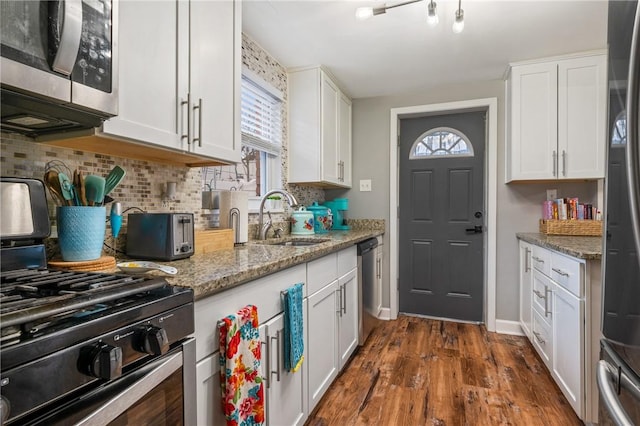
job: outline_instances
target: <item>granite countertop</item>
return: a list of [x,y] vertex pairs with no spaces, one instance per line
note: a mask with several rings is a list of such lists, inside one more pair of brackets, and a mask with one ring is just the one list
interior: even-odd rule
[[516,233],[517,238],[527,242],[547,248],[581,259],[590,260],[601,259],[602,255],[602,237],[584,236],[571,236],[549,235],[541,233]]
[[[303,239],[313,239],[328,240],[311,246],[279,246],[269,245],[259,241],[251,241],[244,246],[240,246],[233,249],[222,250],[206,254],[198,254],[186,259],[169,262],[178,269],[178,274],[174,276],[157,273],[173,285],[192,288],[196,299],[200,299],[258,278],[298,264],[304,263],[350,246],[369,238],[381,235],[385,232],[381,230],[351,230],[349,231],[332,231],[327,234],[311,235]],[[283,237],[277,241],[292,239],[290,237]]]

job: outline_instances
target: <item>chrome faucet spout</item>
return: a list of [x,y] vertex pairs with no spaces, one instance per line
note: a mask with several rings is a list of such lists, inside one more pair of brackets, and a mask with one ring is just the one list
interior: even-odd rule
[[[297,200],[294,195],[288,192],[283,189],[275,189],[267,192],[261,199],[259,209],[258,224],[258,228],[257,239],[262,240],[266,239],[266,235],[271,226],[265,226],[263,217],[264,211],[264,206],[267,199],[274,194],[278,194],[283,195],[289,205],[293,208],[299,205]],[[270,220],[268,225],[271,225]]]

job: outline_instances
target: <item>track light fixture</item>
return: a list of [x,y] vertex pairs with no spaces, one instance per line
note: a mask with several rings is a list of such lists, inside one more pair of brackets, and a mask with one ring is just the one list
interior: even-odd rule
[[[383,14],[388,10],[394,8],[418,2],[424,0],[411,0],[391,5],[386,5],[375,7],[360,7],[356,9],[355,15],[358,20],[365,20],[373,16]],[[439,20],[437,12],[437,3],[433,0],[428,0],[427,9],[427,22],[430,26],[434,26],[438,24]],[[464,12],[461,7],[461,0],[459,0],[457,9],[454,16],[455,20],[452,28],[454,33],[460,33],[464,28]]]

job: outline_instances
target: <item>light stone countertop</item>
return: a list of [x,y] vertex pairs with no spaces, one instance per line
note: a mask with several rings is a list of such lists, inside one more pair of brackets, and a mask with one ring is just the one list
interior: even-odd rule
[[541,233],[516,233],[517,238],[530,243],[553,250],[581,259],[590,260],[601,259],[602,255],[602,237],[584,236],[572,236],[548,235]]
[[[343,249],[369,238],[384,234],[384,230],[351,230],[349,231],[332,231],[327,234],[317,234],[298,238],[328,240],[311,246],[278,246],[270,245],[257,241],[251,241],[244,246],[203,254],[194,255],[189,258],[165,263],[178,269],[178,275],[172,276],[157,272],[152,274],[165,278],[172,285],[193,288],[196,300],[203,298],[295,265],[308,262],[312,260]],[[282,241],[292,239],[288,236],[278,240]]]

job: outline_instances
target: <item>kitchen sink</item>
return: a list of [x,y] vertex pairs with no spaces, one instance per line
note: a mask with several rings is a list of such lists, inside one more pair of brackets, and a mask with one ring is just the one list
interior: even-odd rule
[[264,241],[263,244],[279,246],[300,247],[311,246],[325,242],[330,241],[330,239],[285,239],[287,240],[277,241],[279,240]]

